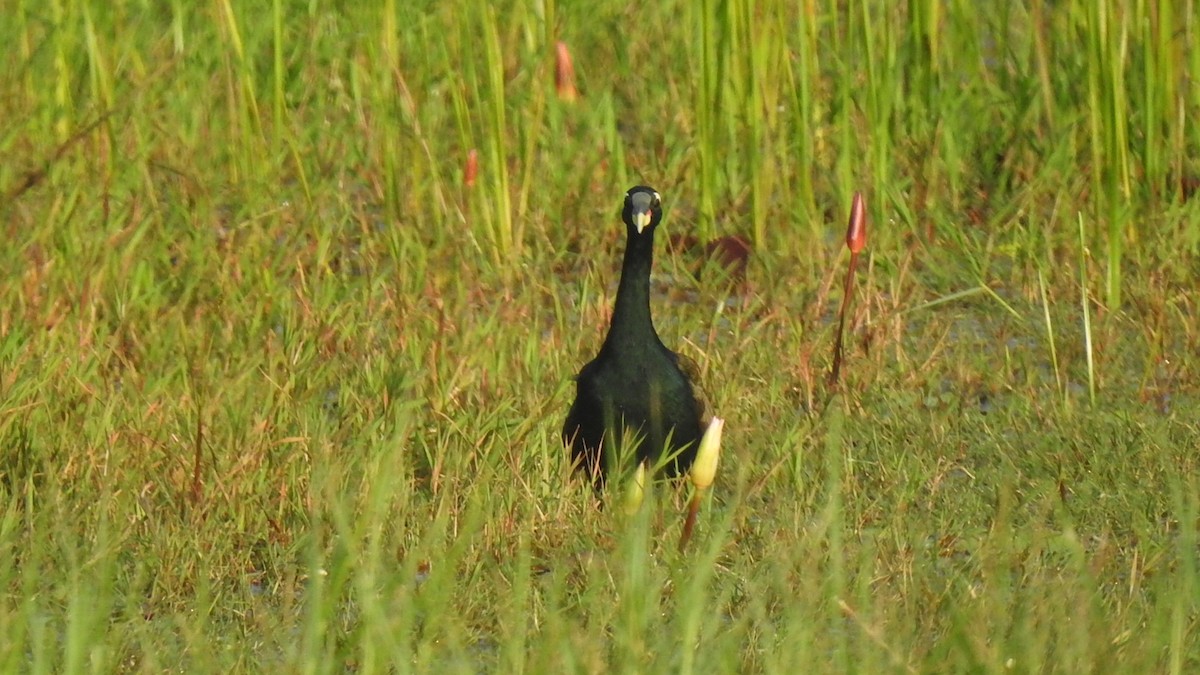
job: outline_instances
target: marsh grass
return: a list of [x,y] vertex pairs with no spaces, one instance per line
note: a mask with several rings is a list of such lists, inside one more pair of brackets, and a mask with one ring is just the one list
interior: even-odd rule
[[[1200,217],[1195,205],[1199,48],[1192,4],[1054,2],[1049,4],[707,2],[671,5],[382,2],[328,8],[316,3],[63,3],[16,2],[0,32],[12,58],[0,84],[0,540],[0,668],[7,672],[842,672],[1190,672],[1200,667],[1197,561],[1200,321],[1195,296]],[[574,373],[598,348],[612,304],[622,244],[616,210],[622,192],[637,181],[657,186],[669,206],[663,234],[745,235],[755,244],[744,282],[659,241],[653,307],[663,339],[699,364],[713,410],[728,420],[720,473],[687,551],[676,552],[687,490],[658,484],[631,518],[570,475],[558,436]],[[842,384],[831,400],[825,387],[844,265],[841,227],[856,189],[866,193],[872,227],[851,312]],[[577,71],[578,100],[559,100],[554,89],[554,48],[567,42]],[[464,184],[470,152],[478,158],[478,181]]]

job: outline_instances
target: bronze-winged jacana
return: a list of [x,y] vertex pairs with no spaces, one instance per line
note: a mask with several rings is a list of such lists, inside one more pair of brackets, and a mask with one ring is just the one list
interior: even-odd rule
[[635,458],[629,469],[644,461],[654,468],[661,464],[661,474],[670,477],[685,474],[693,463],[701,433],[703,408],[686,373],[680,368],[680,357],[663,344],[654,327],[650,310],[650,278],[655,230],[663,216],[660,194],[648,186],[635,186],[625,196],[622,217],[626,227],[627,243],[609,332],[596,358],[585,365],[576,378],[577,392],[563,428],[563,438],[577,467],[589,473],[599,487],[617,464],[614,448],[622,448],[622,456]]

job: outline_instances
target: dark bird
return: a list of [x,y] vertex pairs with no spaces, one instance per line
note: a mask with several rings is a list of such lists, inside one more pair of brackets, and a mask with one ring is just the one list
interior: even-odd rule
[[[577,392],[562,431],[564,444],[569,446],[576,466],[592,475],[597,485],[602,487],[608,472],[619,467],[618,459],[629,469],[646,460],[651,470],[661,465],[662,474],[669,477],[686,473],[694,460],[702,429],[703,406],[698,400],[688,375],[681,368],[681,357],[664,346],[654,328],[650,311],[650,278],[655,230],[663,216],[660,195],[650,187],[636,186],[626,193],[622,215],[627,231],[627,244],[609,332],[597,357],[583,367],[576,378]],[[636,457],[636,461],[624,463],[626,457]],[[614,456],[614,448],[620,448],[620,457]]]

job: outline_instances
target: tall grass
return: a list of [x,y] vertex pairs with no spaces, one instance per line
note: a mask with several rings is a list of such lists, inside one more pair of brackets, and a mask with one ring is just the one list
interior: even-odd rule
[[[1195,203],[1197,28],[1195,5],[1134,2],[833,4],[738,0],[684,4],[393,2],[328,7],[316,2],[121,3],[16,1],[0,26],[11,60],[0,86],[0,480],[0,669],[7,671],[459,672],[1194,671],[1200,662],[1196,625],[1196,424],[1200,324],[1193,295],[1200,222]],[[712,410],[728,420],[722,470],[687,551],[676,551],[686,494],[657,484],[647,505],[628,519],[571,476],[557,435],[576,371],[601,343],[620,266],[619,198],[632,183],[655,185],[669,205],[656,259],[653,310],[663,341],[700,364]],[[845,213],[856,190],[867,193],[872,226],[839,395],[822,408]],[[722,273],[679,242],[738,233],[754,241],[745,278]],[[580,96],[560,100],[553,86],[557,42],[571,49]],[[479,175],[465,181],[473,150]]]

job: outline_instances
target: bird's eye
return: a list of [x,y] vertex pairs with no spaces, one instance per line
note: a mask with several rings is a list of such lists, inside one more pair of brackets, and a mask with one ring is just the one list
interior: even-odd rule
[[653,207],[657,208],[661,202],[659,193],[655,192],[653,194]]

